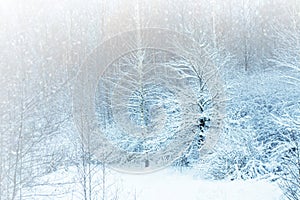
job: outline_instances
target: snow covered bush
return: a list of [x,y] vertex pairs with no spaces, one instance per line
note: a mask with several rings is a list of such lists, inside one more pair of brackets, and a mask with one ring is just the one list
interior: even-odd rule
[[[298,97],[297,88],[285,83],[279,81],[283,79],[275,72],[267,71],[250,74],[240,74],[236,77],[229,77],[228,81],[229,85],[227,91],[229,98],[227,102],[227,118],[224,133],[215,149],[215,152],[203,159],[199,166],[199,176],[216,179],[240,179],[267,178],[270,180],[278,180],[279,177],[283,170],[282,165],[282,151],[278,151],[279,145],[285,141],[283,135],[291,134],[287,127],[274,121],[274,116],[283,116],[288,105],[293,105]],[[291,92],[287,94],[282,88],[288,88]],[[290,110],[297,110],[295,107]]]
[[281,186],[287,199],[292,200],[296,200],[300,199],[300,151],[299,147],[300,143],[300,105],[299,98],[300,76],[300,22],[299,7],[295,6],[289,10],[289,23],[283,25],[279,28],[275,30],[274,38],[278,40],[278,45],[274,52],[274,57],[270,60],[277,68],[282,70],[283,77],[283,81],[288,83],[296,88],[298,88],[295,93],[295,98],[291,101],[285,102],[283,105],[283,114],[274,116],[275,122],[285,128],[285,131],[278,132],[280,135],[278,139],[274,141],[276,147],[274,152],[280,160],[281,168],[282,166],[281,181]]

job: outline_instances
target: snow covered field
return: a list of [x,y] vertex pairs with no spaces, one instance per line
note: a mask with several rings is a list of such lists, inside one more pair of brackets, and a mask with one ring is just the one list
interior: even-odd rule
[[[122,174],[108,170],[107,185],[107,199],[132,200],[242,200],[280,200],[282,195],[281,191],[275,183],[271,183],[264,180],[251,180],[245,181],[241,180],[229,181],[217,181],[201,180],[193,178],[193,171],[177,172],[171,169],[166,169],[158,172],[144,175],[138,175]],[[32,195],[28,196],[28,199],[37,200],[60,199],[82,199],[81,186],[79,183],[67,184],[76,181],[76,168],[70,168],[67,172],[63,169],[48,175],[42,178],[45,181],[49,182],[49,185],[36,187],[30,191]],[[99,197],[94,199],[101,199],[102,194],[99,190]]]
[[167,199],[178,200],[188,199],[191,200],[242,200],[240,199],[249,200],[275,200],[280,199],[281,192],[276,185],[274,185],[265,181],[257,181],[253,180],[249,181],[234,181],[230,182],[222,181],[215,181],[195,180],[190,175],[184,174],[167,174],[164,172],[160,172],[156,174],[150,174],[146,176],[123,176],[126,183],[137,189],[138,192],[137,199],[148,200],[169,200]]

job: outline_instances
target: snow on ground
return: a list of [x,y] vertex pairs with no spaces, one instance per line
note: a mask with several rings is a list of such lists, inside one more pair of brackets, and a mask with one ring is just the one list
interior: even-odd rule
[[[242,200],[279,200],[282,195],[281,191],[275,183],[271,183],[264,180],[253,180],[245,181],[241,180],[233,181],[218,181],[198,180],[193,178],[192,173],[185,172],[181,173],[170,169],[166,169],[155,173],[140,175],[120,174],[122,173],[113,172],[109,170],[107,178],[107,185],[110,187],[107,189],[108,199],[131,200]],[[81,187],[79,183],[75,184],[69,184],[75,180],[76,180],[76,169],[71,168],[67,171],[63,170],[63,169],[43,177],[49,184],[36,187],[30,191],[32,195],[27,196],[32,200],[36,199],[40,200],[57,199],[82,199]],[[101,196],[102,192],[99,190],[98,194]]]
[[264,181],[258,181],[254,180],[248,181],[233,181],[229,182],[223,181],[210,181],[193,179],[190,175],[186,174],[172,173],[165,171],[155,173],[141,176],[125,175],[121,175],[125,183],[138,191],[137,199],[148,200],[170,200],[168,199],[177,200],[228,200],[275,200],[280,199],[281,193],[280,189],[274,184]]

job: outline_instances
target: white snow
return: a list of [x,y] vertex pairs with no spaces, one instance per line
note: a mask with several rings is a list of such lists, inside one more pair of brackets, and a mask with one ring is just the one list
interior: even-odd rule
[[181,200],[185,199],[190,200],[239,200],[279,200],[281,195],[280,189],[274,184],[261,180],[253,180],[245,181],[241,180],[235,181],[210,181],[193,179],[191,175],[187,174],[171,173],[166,171],[162,171],[152,174],[139,176],[133,175],[122,175],[123,179],[127,186],[130,186],[138,191],[137,199],[148,200]]
[[[140,175],[123,174],[108,170],[107,183],[110,186],[106,193],[110,195],[105,199],[114,199],[117,193],[118,200],[203,200],[280,200],[282,195],[280,188],[275,183],[271,183],[265,180],[251,180],[245,181],[241,180],[231,181],[221,181],[201,180],[193,178],[192,173],[186,172],[181,173],[170,169],[166,169],[155,173]],[[80,188],[79,182],[75,185],[69,184],[56,184],[63,182],[73,182],[72,180],[76,179],[76,169],[70,168],[67,172],[63,169],[48,175],[42,178],[52,184],[45,186],[40,186],[35,188],[35,191],[31,190],[33,196],[30,197],[31,200],[38,199],[38,200],[49,199],[81,199]],[[99,194],[97,199],[101,199],[101,190]]]

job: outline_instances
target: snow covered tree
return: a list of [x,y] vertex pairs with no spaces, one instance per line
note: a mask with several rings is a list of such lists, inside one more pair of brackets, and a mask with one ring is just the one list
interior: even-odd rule
[[[288,199],[295,200],[300,198],[300,159],[299,154],[300,132],[299,134],[300,124],[299,103],[287,102],[283,107],[283,112],[282,116],[275,116],[276,122],[285,128],[285,132],[281,132],[281,136],[277,141],[277,153],[280,154],[282,169],[282,181],[281,185],[285,195]],[[286,12],[290,15],[287,16],[288,22],[279,26],[274,29],[274,37],[279,41],[274,53],[275,55],[270,60],[274,65],[283,71],[283,75],[284,81],[293,85],[298,89],[300,85],[300,59],[299,55],[300,49],[300,6],[299,2],[291,1],[286,8]]]

